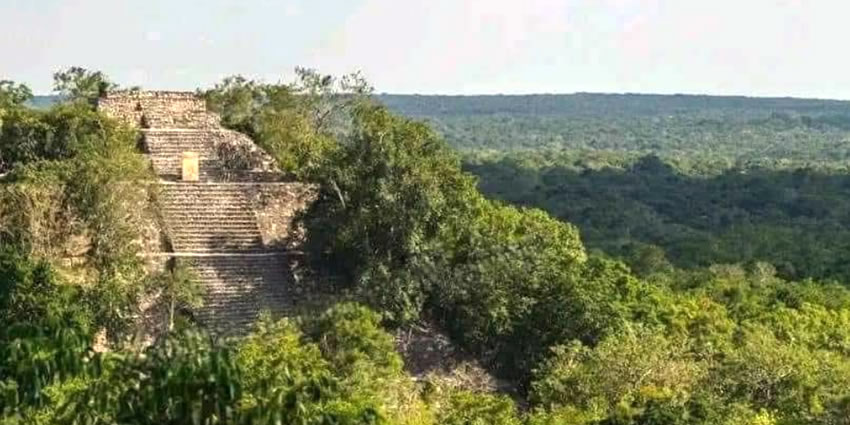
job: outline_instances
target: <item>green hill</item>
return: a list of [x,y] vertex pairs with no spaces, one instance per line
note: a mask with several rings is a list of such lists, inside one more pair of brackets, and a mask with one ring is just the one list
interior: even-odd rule
[[60,101],[60,96],[52,95],[40,95],[38,96],[34,96],[27,104],[32,107],[38,109],[46,109]]

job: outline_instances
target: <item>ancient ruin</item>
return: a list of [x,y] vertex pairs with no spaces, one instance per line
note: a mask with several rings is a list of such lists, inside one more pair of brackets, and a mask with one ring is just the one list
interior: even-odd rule
[[[162,243],[147,244],[161,247],[158,251],[147,254],[163,267],[174,259],[186,262],[196,273],[205,291],[205,305],[194,313],[201,322],[213,330],[224,333],[242,330],[264,310],[278,315],[285,314],[295,301],[293,268],[301,256],[298,247],[300,233],[293,225],[293,217],[315,198],[315,188],[307,184],[289,181],[276,170],[270,157],[243,134],[223,128],[217,115],[207,111],[204,100],[191,92],[124,91],[111,93],[99,100],[99,110],[140,129],[142,136],[141,150],[148,156],[160,182],[157,196],[162,218]],[[241,156],[236,162],[230,157],[234,152]]]

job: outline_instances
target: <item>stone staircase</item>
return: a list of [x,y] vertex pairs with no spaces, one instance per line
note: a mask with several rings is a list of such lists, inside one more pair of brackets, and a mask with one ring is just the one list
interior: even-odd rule
[[216,132],[209,130],[177,130],[147,129],[142,131],[144,137],[146,150],[151,160],[156,173],[163,178],[175,180],[181,176],[182,156],[183,152],[194,152],[199,155],[200,169],[200,175],[202,179],[208,179],[215,176],[216,172],[221,168],[218,159],[214,138]]
[[254,186],[258,183],[162,183],[161,188],[160,200],[172,246],[175,252],[214,253],[242,253],[267,251],[262,243],[262,238],[257,225],[255,216],[244,194],[249,186]]
[[[289,294],[293,281],[291,263],[297,254],[275,245],[265,244],[256,199],[287,193],[291,193],[293,183],[256,182],[249,178],[244,181],[223,181],[224,170],[217,154],[220,143],[249,144],[251,149],[258,149],[243,135],[220,127],[218,117],[206,111],[203,102],[191,93],[159,92],[130,92],[108,95],[99,106],[109,115],[124,120],[141,129],[145,154],[150,158],[154,170],[161,180],[159,197],[166,235],[171,247],[161,256],[181,258],[195,272],[205,293],[205,305],[193,314],[202,324],[219,333],[228,334],[244,331],[264,310],[279,316],[291,309],[292,298]],[[200,180],[195,182],[180,182],[183,152],[196,152],[199,158]]]
[[282,315],[292,306],[292,298],[285,285],[290,279],[290,268],[286,256],[274,253],[249,255],[234,254],[220,255],[190,257],[186,259],[204,286],[208,294],[203,308],[196,312],[196,318],[221,333],[231,334],[243,331],[255,321],[259,312],[266,311]]
[[291,308],[291,300],[287,293],[294,278],[288,265],[291,256],[297,254],[264,244],[255,212],[245,194],[252,191],[262,191],[265,186],[274,186],[278,183],[240,182],[179,182],[163,181],[160,186],[159,200],[171,251],[195,272],[205,294],[204,306],[194,313],[199,321],[219,334],[231,334],[244,331],[264,310],[277,316],[286,314]]

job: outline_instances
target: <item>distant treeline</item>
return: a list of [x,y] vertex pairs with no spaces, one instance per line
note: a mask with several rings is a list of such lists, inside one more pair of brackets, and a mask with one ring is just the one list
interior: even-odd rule
[[769,158],[815,161],[840,161],[850,158],[850,102],[830,100],[696,96],[684,95],[576,94],[570,95],[487,96],[442,96],[380,95],[379,100],[401,114],[428,121],[456,148],[463,150],[503,150],[572,149],[600,150],[677,155],[711,155],[743,160]]
[[685,113],[699,113],[728,114],[732,117],[740,117],[739,112],[761,114],[775,112],[806,115],[837,114],[850,114],[850,101],[786,98],[766,98],[735,96],[624,94],[576,93],[569,94],[445,96],[441,95],[402,95],[384,94],[376,96],[387,106],[405,115],[424,117],[443,115],[510,114],[535,115],[571,115],[601,117],[629,116],[678,115]]

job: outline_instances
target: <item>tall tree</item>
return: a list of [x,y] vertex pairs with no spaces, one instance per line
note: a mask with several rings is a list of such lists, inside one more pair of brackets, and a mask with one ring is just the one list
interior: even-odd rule
[[0,80],[0,111],[5,108],[20,105],[31,99],[33,95],[29,87],[23,84],[19,84],[9,80]]
[[100,71],[93,71],[80,67],[70,67],[70,68],[56,72],[53,77],[54,81],[54,90],[70,102],[83,102],[91,105],[95,105],[97,100],[109,91],[117,89],[119,86],[111,81],[105,74]]

